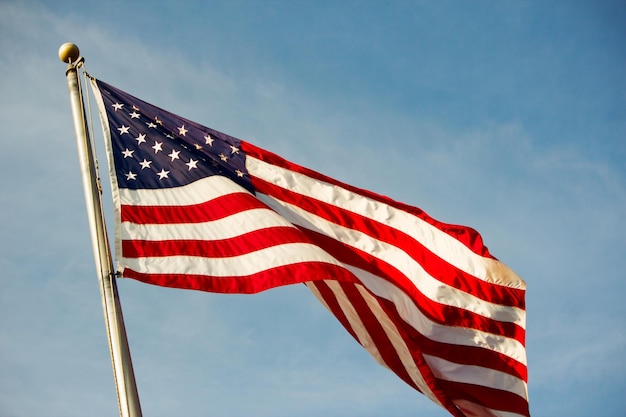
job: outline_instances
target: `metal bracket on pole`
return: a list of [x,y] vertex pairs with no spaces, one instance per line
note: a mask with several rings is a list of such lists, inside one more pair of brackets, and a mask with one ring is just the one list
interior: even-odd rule
[[87,125],[82,95],[77,70],[84,62],[76,45],[67,42],[59,48],[59,58],[68,65],[66,73],[76,136],[79,158],[95,261],[101,290],[102,301],[117,393],[120,417],[142,417],[139,400],[117,288],[110,248],[105,225],[100,192],[93,153]]

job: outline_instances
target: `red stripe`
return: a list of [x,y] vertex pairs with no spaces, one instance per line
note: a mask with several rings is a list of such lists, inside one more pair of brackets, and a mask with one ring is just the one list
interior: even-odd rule
[[123,256],[127,258],[155,257],[166,256],[199,256],[214,258],[238,256],[285,243],[310,243],[309,239],[298,229],[286,226],[284,227],[276,227],[257,230],[228,239],[214,240],[168,240],[158,241],[136,240],[122,240],[122,247]]
[[529,405],[526,399],[511,392],[477,385],[442,380],[438,380],[439,384],[442,386],[453,400],[463,399],[483,406],[491,409],[515,413],[525,416],[530,416],[529,409]]
[[255,187],[258,191],[285,202],[296,205],[300,208],[341,226],[355,230],[399,248],[405,252],[425,269],[431,276],[435,277],[440,281],[484,300],[499,304],[523,309],[525,307],[524,290],[509,287],[483,281],[471,275],[448,263],[426,248],[418,241],[406,233],[366,217],[274,185],[253,176],[252,180]]
[[246,276],[217,276],[193,274],[167,273],[152,274],[135,271],[129,268],[125,268],[122,273],[124,277],[131,278],[147,283],[161,286],[221,293],[257,293],[272,288],[280,286],[326,279],[355,282],[355,277],[346,269],[336,265],[311,261],[309,262],[292,264],[279,266]]
[[199,223],[221,219],[236,213],[247,210],[268,207],[249,193],[238,192],[236,193],[228,194],[200,204],[180,206],[159,206],[121,205],[121,220],[124,222],[130,222],[138,224],[166,224]]
[[498,352],[476,346],[470,346],[458,345],[434,341],[429,339],[415,331],[410,331],[409,334],[416,334],[414,342],[415,346],[419,346],[425,355],[435,356],[450,362],[471,366],[478,366],[505,373],[518,378],[524,382],[528,382],[528,371],[526,365],[510,357]]
[[426,355],[438,357],[454,363],[473,366],[478,366],[491,369],[509,374],[527,382],[528,378],[527,366],[524,364],[510,357],[498,352],[488,349],[476,346],[469,346],[453,344],[435,341],[428,338],[404,321],[398,313],[395,305],[389,300],[380,299],[381,305],[385,306],[385,310],[390,318],[396,325],[399,329],[403,329],[405,333],[405,341],[411,350],[420,350]]
[[494,258],[489,252],[487,247],[483,243],[482,238],[478,232],[470,227],[448,224],[435,220],[419,208],[395,201],[389,198],[370,191],[349,185],[309,169],[293,163],[273,153],[257,147],[245,141],[241,141],[241,149],[248,155],[263,161],[307,176],[314,179],[338,186],[359,195],[375,200],[411,214],[425,221],[457,239],[475,253],[482,256]]

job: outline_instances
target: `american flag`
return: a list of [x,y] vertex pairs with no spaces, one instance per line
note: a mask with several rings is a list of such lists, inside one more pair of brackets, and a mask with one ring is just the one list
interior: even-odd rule
[[226,293],[254,293],[282,285],[304,283],[365,349],[382,365],[456,417],[492,416],[529,416],[525,340],[525,282],[488,252],[479,234],[471,228],[441,223],[417,208],[341,182],[295,164],[247,142],[200,125],[134,97],[94,78],[92,84],[98,103],[106,142],[115,210],[116,253],[122,276],[162,286]]

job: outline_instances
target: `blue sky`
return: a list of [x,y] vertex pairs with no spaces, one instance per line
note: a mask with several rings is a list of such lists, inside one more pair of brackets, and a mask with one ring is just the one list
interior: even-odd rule
[[[623,261],[626,257],[626,28],[626,4],[616,1],[387,1],[32,2],[0,1],[0,173],[0,417],[112,416],[118,410],[90,241],[63,64],[56,57],[61,43],[78,43],[91,74],[145,100],[275,152],[299,164],[421,208],[439,220],[472,226],[480,231],[491,252],[527,280],[529,387],[532,416],[617,417],[626,409],[626,288]],[[124,279],[119,285],[143,411],[145,416],[408,416],[441,417],[448,415],[373,361],[301,285],[250,296],[222,295],[159,288]],[[105,187],[105,205],[109,218],[111,204]],[[100,129],[96,124],[97,147],[102,148]]]

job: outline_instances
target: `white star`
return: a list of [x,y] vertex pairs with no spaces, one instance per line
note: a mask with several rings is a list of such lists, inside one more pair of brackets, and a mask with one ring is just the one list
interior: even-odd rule
[[111,106],[115,109],[115,111],[122,109],[122,108],[124,105],[120,103],[117,103],[117,102]]
[[196,166],[198,161],[191,158],[190,158],[189,162],[184,165],[186,165],[188,166],[188,170],[190,170],[194,168],[197,168],[197,166]]
[[132,155],[134,152],[134,150],[129,150],[127,147],[122,153],[124,156],[124,158],[132,157]]
[[127,181],[132,180],[136,180],[137,174],[131,171],[128,173],[124,175],[126,175],[126,179]]
[[172,150],[172,151],[168,156],[171,158],[172,162],[176,159],[180,159],[179,158],[178,154],[179,156],[180,151],[178,151]]
[[185,136],[188,131],[185,127],[184,123],[181,127],[178,127],[179,134],[182,136]]
[[222,161],[227,162],[227,158],[228,159],[223,153],[220,153],[219,156]]
[[121,127],[116,130],[118,130],[120,131],[120,135],[127,133],[128,133],[130,127],[129,127],[122,125]]
[[196,143],[195,145],[194,143],[194,145],[197,150],[202,150],[202,146]]
[[204,135],[205,143],[205,144],[209,144],[207,145],[212,146],[214,140],[208,133],[205,137]]
[[155,144],[151,147],[155,150],[155,154],[156,154],[160,151],[162,151],[162,142],[156,142],[155,140]]
[[147,161],[144,157],[144,159],[140,164],[142,168],[142,170],[146,168],[150,168],[152,161]]
[[138,111],[140,110],[138,109],[140,108],[136,107],[136,105],[133,105],[132,108],[133,110]]
[[230,145],[231,149],[231,154],[239,154],[239,148],[235,147],[237,146]]
[[134,139],[138,142],[138,146],[139,145],[146,142],[145,138],[146,136],[146,134],[139,134],[137,138]]
[[165,179],[163,178],[168,178],[168,175],[170,171],[166,171],[163,169],[156,175],[158,175],[160,180]]
[[130,115],[132,119],[139,118],[140,118],[140,114],[135,111],[129,114]]
[[162,121],[155,116],[155,122],[160,125],[162,125]]
[[166,136],[165,134],[166,138],[170,139],[174,139],[174,137],[170,134],[166,134]]
[[244,177],[244,173],[238,169],[235,171],[238,177]]
[[146,125],[150,128],[156,128],[157,126],[157,125],[151,122],[147,122]]

